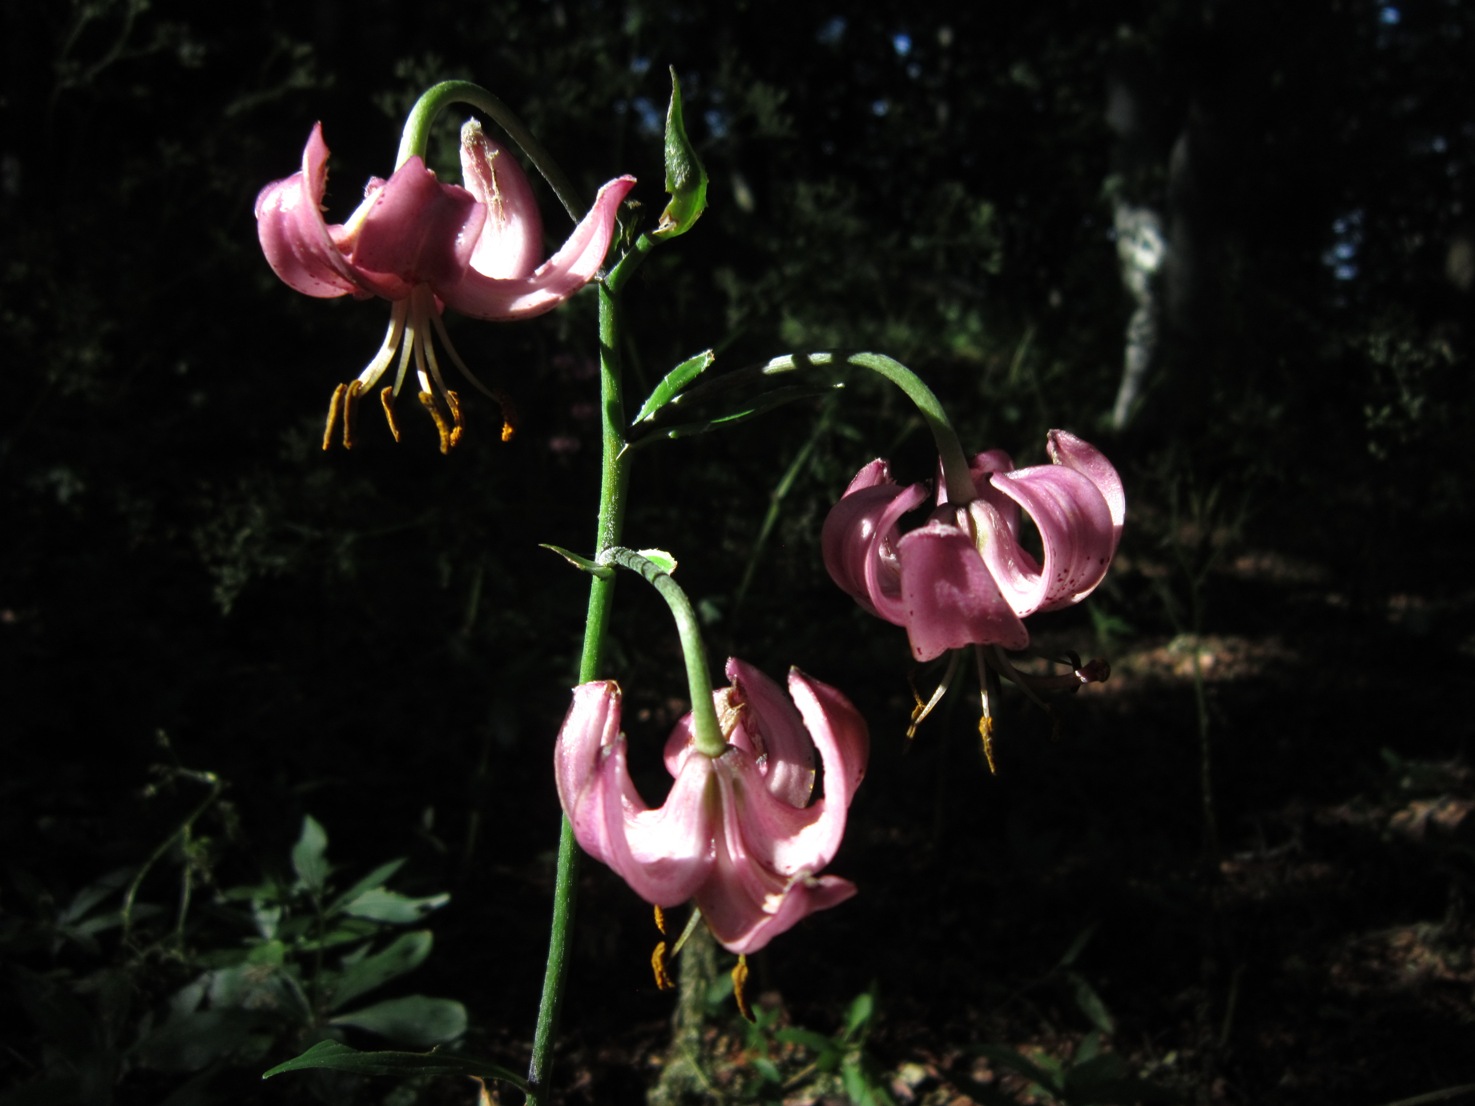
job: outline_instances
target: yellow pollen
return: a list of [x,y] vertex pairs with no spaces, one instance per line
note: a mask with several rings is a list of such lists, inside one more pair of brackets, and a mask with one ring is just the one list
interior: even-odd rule
[[746,998],[745,989],[749,973],[745,955],[740,954],[737,963],[732,970],[733,992],[735,1001],[742,1016],[752,1024],[756,1020]]
[[386,386],[380,393],[381,404],[384,410],[387,422],[396,443],[400,442],[400,431],[395,417],[393,405],[394,401],[394,390],[392,386]]
[[656,944],[651,957],[651,965],[656,986],[660,991],[668,991],[675,988],[675,983],[670,974],[669,970],[667,952],[667,943],[663,940]]

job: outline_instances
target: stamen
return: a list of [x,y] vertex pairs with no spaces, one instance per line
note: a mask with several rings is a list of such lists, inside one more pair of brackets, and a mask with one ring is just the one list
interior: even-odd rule
[[393,386],[385,386],[380,393],[381,403],[386,416],[386,420],[396,443],[400,441],[400,432],[394,412],[394,405],[395,394]]
[[362,383],[358,380],[354,380],[347,385],[343,409],[343,425],[342,442],[345,449],[351,449],[353,445],[353,433],[358,403],[362,390]]
[[446,421],[446,416],[441,412],[440,405],[435,401],[435,397],[428,392],[420,392],[420,406],[430,412],[430,417],[435,420],[435,427],[440,433],[440,452],[447,453],[451,452],[451,424]]
[[454,422],[454,428],[451,433],[450,445],[453,449],[460,441],[465,429],[461,406],[458,395],[454,390],[445,389],[445,398]]
[[669,962],[667,954],[667,943],[663,940],[656,944],[651,957],[651,965],[656,986],[660,991],[669,991],[674,989],[676,985],[669,971]]
[[957,650],[949,654],[948,664],[940,681],[929,699],[924,703],[916,690],[914,680],[909,675],[909,682],[915,702],[906,734],[908,740],[913,739],[919,726],[932,712],[948,691],[958,669],[961,655]]
[[333,432],[337,421],[342,416],[348,385],[341,382],[335,389],[330,400],[330,405],[325,426],[322,443],[322,449],[327,452],[331,447]]
[[658,905],[653,906],[655,924],[659,932],[664,936],[669,935],[666,923],[665,913],[662,907]]
[[987,693],[982,694],[984,713],[980,716],[979,729],[982,740],[984,752],[988,766],[991,775],[997,775],[997,769],[993,749],[994,722],[988,711]]
[[756,1019],[746,999],[745,988],[749,973],[746,962],[746,956],[740,954],[737,963],[732,970],[731,976],[734,990],[734,998],[740,1013],[748,1022],[755,1023]]

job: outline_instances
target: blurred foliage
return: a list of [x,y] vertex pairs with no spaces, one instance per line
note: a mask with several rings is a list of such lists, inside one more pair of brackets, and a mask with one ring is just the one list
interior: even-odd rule
[[[411,897],[386,887],[405,862],[393,859],[343,887],[333,875],[324,828],[308,816],[290,855],[290,873],[277,872],[258,883],[226,886],[217,882],[221,845],[192,828],[220,796],[220,786],[210,774],[190,774],[211,787],[210,795],[142,868],[114,871],[72,891],[57,878],[13,867],[11,883],[22,908],[10,912],[0,930],[6,999],[27,1025],[6,1027],[16,1087],[0,1096],[6,1106],[65,1101],[85,1106],[140,1100],[166,1086],[174,1106],[211,1100],[226,1073],[253,1078],[284,1050],[357,1032],[394,1043],[424,1048],[456,1041],[466,1032],[466,1010],[458,1001],[415,994],[375,1001],[364,998],[420,966],[432,951],[431,933],[415,926],[448,901],[447,894]],[[149,879],[156,860],[175,870],[176,901],[152,902],[153,891],[168,892],[168,883]]]

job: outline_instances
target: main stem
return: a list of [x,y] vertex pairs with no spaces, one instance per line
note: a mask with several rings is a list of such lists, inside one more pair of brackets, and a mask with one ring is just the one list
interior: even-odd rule
[[[619,348],[618,288],[612,276],[598,286],[601,396],[602,458],[600,499],[595,546],[596,557],[620,543],[629,478],[629,454],[625,452],[625,420]],[[548,955],[529,1070],[527,1104],[535,1106],[545,1100],[568,969],[568,950],[575,907],[579,854],[570,821],[564,816],[561,824]],[[597,679],[601,671],[607,624],[613,598],[615,575],[592,576],[578,680],[582,683]]]

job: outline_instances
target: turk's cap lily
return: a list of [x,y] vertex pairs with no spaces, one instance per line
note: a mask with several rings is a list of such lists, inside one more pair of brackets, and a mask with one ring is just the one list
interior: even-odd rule
[[[579,685],[555,746],[558,793],[581,847],[612,868],[646,901],[665,908],[693,898],[720,944],[739,954],[755,951],[811,913],[838,904],[856,893],[853,883],[819,873],[839,848],[851,799],[864,774],[869,748],[867,726],[841,692],[792,668],[786,697],[774,681],[734,658],[726,666],[731,685],[713,693],[727,746],[719,757],[706,756],[693,745],[690,715],[677,724],[665,750],[665,762],[674,782],[662,806],[646,805],[630,779],[626,739],[620,731],[621,691],[612,680]],[[812,802],[816,751],[824,772],[824,796]]]
[[371,178],[362,202],[343,224],[327,224],[321,207],[327,184],[327,148],[320,123],[314,126],[305,147],[300,171],[261,190],[255,206],[260,241],[268,261],[281,280],[302,293],[324,299],[345,295],[405,300],[418,285],[428,285],[440,302],[468,315],[493,321],[529,317],[551,310],[597,274],[612,239],[619,205],[636,181],[627,175],[604,184],[592,208],[555,255],[540,263],[542,223],[530,184],[519,163],[472,122],[463,133],[462,162],[465,187],[441,182],[419,156],[411,156],[387,179]]
[[461,146],[464,186],[442,183],[418,155],[407,158],[387,180],[372,178],[358,207],[343,224],[327,224],[322,212],[328,150],[318,123],[309,134],[298,173],[264,187],[255,203],[259,239],[270,266],[287,285],[312,297],[378,297],[392,301],[390,325],[380,349],[352,384],[340,385],[330,406],[323,448],[329,447],[335,422],[342,415],[344,445],[350,447],[357,400],[398,361],[393,384],[380,393],[392,433],[399,437],[393,406],[413,361],[419,384],[418,397],[438,426],[443,453],[456,444],[463,431],[460,397],[445,384],[436,350],[437,336],[447,356],[476,387],[503,404],[505,439],[513,430],[506,398],[480,384],[452,345],[440,316],[445,306],[483,320],[510,320],[537,316],[558,306],[597,274],[613,238],[619,206],[635,182],[626,175],[602,186],[591,209],[559,250],[542,263],[542,222],[530,184],[520,165],[472,120],[463,128]]
[[[923,485],[899,486],[884,459],[871,462],[858,473],[824,523],[822,545],[825,564],[833,579],[867,611],[907,629],[914,656],[922,662],[971,643],[1025,649],[1030,637],[1022,619],[1031,614],[1069,606],[1087,597],[1103,580],[1119,542],[1125,515],[1125,492],[1116,470],[1096,448],[1066,431],[1051,430],[1046,441],[1052,464],[1015,469],[1008,455],[998,450],[978,454],[969,465],[975,497],[966,504],[949,503],[940,480],[936,507],[923,525],[902,535],[899,520],[929,498]],[[1037,560],[1020,542],[1023,517],[1029,518],[1039,535],[1042,558]]]

